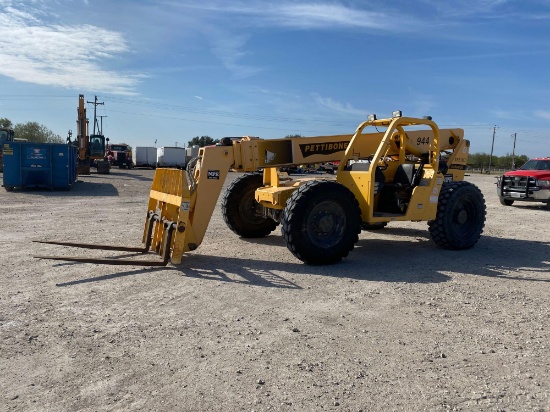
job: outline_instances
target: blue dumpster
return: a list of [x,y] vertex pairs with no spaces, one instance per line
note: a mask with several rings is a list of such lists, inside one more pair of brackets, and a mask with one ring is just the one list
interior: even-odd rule
[[33,187],[51,189],[70,189],[76,180],[77,148],[72,145],[52,143],[17,142],[8,142],[4,144],[3,158],[4,162],[3,185],[8,192],[16,188],[29,188]]

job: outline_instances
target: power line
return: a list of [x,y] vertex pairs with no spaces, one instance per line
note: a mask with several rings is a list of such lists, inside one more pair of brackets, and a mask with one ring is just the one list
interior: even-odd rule
[[493,128],[493,132],[492,141],[491,151],[489,161],[489,175],[491,172],[491,166],[493,153],[494,145],[496,130],[499,128],[495,125]]
[[101,115],[97,117],[101,118],[100,119],[100,134],[103,135],[103,118],[109,117],[106,115]]
[[94,102],[87,101],[88,104],[93,104],[94,106],[94,129],[93,133],[95,136],[96,132],[97,119],[96,114],[96,109],[98,105],[104,105],[104,102],[99,102],[97,101],[98,99],[96,95],[94,101]]
[[206,109],[189,106],[176,106],[164,103],[144,102],[137,102],[133,100],[118,98],[107,97],[106,100],[110,100],[116,102],[125,104],[163,109],[168,109],[174,111],[180,111],[200,114],[220,116],[231,117],[239,117],[251,120],[286,122],[301,123],[312,122],[316,123],[340,125],[347,123],[344,121],[338,120],[322,119],[324,120],[314,119],[298,118],[277,116],[259,115],[237,112],[226,111],[211,109]]
[[[105,100],[132,106],[138,106],[191,113],[202,115],[237,118],[245,120],[267,122],[278,122],[291,123],[300,125],[319,126],[327,125],[348,127],[352,128],[363,119],[348,120],[320,119],[252,114],[195,107],[191,106],[176,106],[167,103],[148,101],[140,101],[132,98],[114,97],[106,96]],[[323,131],[311,130],[301,130],[297,128],[286,128],[262,126],[255,126],[206,120],[202,120],[182,117],[153,114],[134,113],[125,111],[118,111],[119,113],[136,114],[136,115],[171,119],[201,123],[274,130],[293,130],[305,133],[323,133]],[[506,126],[498,128],[507,133],[516,132],[516,141],[535,144],[547,143],[550,139],[550,133],[544,130],[515,129]],[[30,100],[73,99],[74,95],[43,95],[29,94],[27,95],[1,95],[0,100]],[[458,124],[439,124],[439,128],[449,128],[478,129],[488,129],[490,125],[476,124]],[[25,109],[5,108],[6,111],[61,110],[46,107],[38,109],[26,108]],[[98,126],[95,101],[87,103],[94,104],[94,130]],[[493,152],[495,139],[499,140],[498,136],[493,136]],[[478,137],[478,132],[474,132]]]
[[514,140],[512,155],[512,169],[515,169],[515,153],[516,141],[517,133],[515,133],[513,134]]
[[[121,111],[111,109],[110,112],[115,113],[120,113],[136,115],[143,116],[155,117],[168,119],[185,121],[201,123],[210,124],[214,124],[228,126],[232,126],[252,128],[258,129],[279,130],[288,132],[289,128],[280,128],[261,126],[254,126],[239,124],[218,122],[212,121],[192,119],[179,117],[170,116],[162,115],[154,115],[146,113],[141,113]],[[300,130],[301,132],[308,133],[323,133],[318,130]]]
[[0,98],[0,100],[7,100],[11,101],[16,100],[44,100],[48,99],[49,100],[53,98],[66,99],[74,99],[74,95],[18,95],[11,95],[3,94]]

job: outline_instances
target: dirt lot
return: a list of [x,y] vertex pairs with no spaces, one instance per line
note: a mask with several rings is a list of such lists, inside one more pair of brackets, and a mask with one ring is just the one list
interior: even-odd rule
[[380,411],[391,410],[418,411],[550,411],[550,213],[540,205],[501,206],[495,193],[494,176],[471,176],[466,178],[481,187],[487,202],[487,221],[483,236],[473,250],[445,251],[432,244],[425,223],[396,223],[379,232],[363,232],[355,250],[340,264],[322,267],[304,265],[288,251],[278,230],[263,240],[249,241],[237,237],[225,226],[218,206],[203,244],[179,266],[151,269],[66,263],[33,259],[33,254],[99,254],[30,242],[41,238],[139,246],[153,170],[113,170],[112,175],[81,177],[71,192],[28,191],[8,193],[0,189],[0,241],[2,249],[0,275],[0,411]]

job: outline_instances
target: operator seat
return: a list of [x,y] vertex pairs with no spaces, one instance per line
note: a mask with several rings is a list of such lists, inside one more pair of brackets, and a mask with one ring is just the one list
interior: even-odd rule
[[397,188],[407,188],[414,185],[415,169],[415,164],[405,163],[399,165],[396,170],[392,184]]
[[[383,172],[379,166],[377,166],[375,172],[375,195],[380,192],[383,187],[385,183],[385,176]],[[370,168],[371,162],[355,162],[348,166],[347,166],[345,170],[356,171],[368,171]]]
[[409,163],[404,163],[399,165],[396,169],[392,183],[386,183],[382,191],[378,205],[378,211],[380,212],[401,214],[405,213],[410,199],[412,195],[413,188],[417,185],[422,173],[422,165],[417,169],[415,164]]

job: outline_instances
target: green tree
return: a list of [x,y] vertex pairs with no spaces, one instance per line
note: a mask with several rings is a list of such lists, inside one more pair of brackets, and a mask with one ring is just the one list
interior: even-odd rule
[[512,155],[507,153],[506,155],[497,157],[493,156],[493,163],[495,167],[495,168],[506,169],[511,169],[512,163]]
[[[489,163],[489,159],[490,155],[486,153],[469,153],[468,165],[473,168],[481,169],[481,172],[488,170]],[[493,156],[491,160],[491,168],[502,169],[512,169],[512,155],[508,153],[503,156]],[[525,155],[516,155],[514,161],[516,168],[522,167],[521,166],[530,159]]]
[[28,122],[24,123],[19,123],[14,126],[14,130],[16,138],[21,138],[26,139],[31,142],[46,143],[63,143],[66,141],[60,136],[56,134],[45,126],[40,124],[36,122]]
[[482,171],[487,168],[488,168],[490,155],[486,153],[471,153],[470,155],[469,153],[468,164],[472,167],[481,169]]
[[525,155],[519,155],[515,157],[515,167],[518,168],[524,165],[529,159],[529,157]]
[[8,128],[12,128],[12,121],[6,118],[0,118],[0,127]]
[[204,147],[206,146],[213,145],[220,142],[220,140],[218,139],[214,139],[209,136],[196,136],[188,142],[188,146],[192,146],[197,145],[200,147]]

